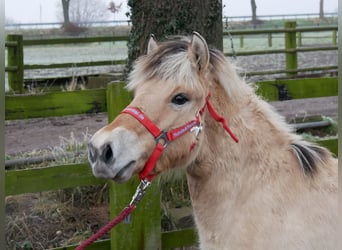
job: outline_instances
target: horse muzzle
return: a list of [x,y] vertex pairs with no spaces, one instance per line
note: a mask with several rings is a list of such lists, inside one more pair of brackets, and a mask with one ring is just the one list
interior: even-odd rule
[[112,179],[117,182],[124,182],[130,179],[134,173],[136,173],[137,162],[143,152],[137,137],[134,133],[124,128],[119,127],[111,131],[102,129],[93,135],[88,145],[88,160],[92,168],[93,175],[98,178]]

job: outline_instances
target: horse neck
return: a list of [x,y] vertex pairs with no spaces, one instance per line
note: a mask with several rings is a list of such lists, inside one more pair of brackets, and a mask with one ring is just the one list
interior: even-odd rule
[[[242,86],[241,96],[235,96],[234,101],[229,98],[221,85],[217,84],[211,89],[212,94],[211,101],[214,107],[220,115],[224,116],[233,133],[239,138],[238,144],[228,135],[221,125],[212,119],[209,114],[205,113],[205,125],[203,131],[204,134],[200,146],[200,151],[194,163],[187,168],[189,188],[193,201],[197,199],[201,200],[204,197],[214,197],[218,191],[217,196],[224,195],[225,200],[230,199],[233,203],[235,198],[243,192],[247,192],[253,189],[255,185],[265,173],[272,172],[272,169],[265,169],[267,161],[272,161],[280,155],[273,156],[269,154],[265,155],[266,150],[270,150],[275,145],[285,145],[290,138],[285,125],[276,121],[270,123],[270,119],[274,118],[273,120],[280,118],[272,111],[267,104],[259,99],[255,94],[252,88],[241,82]],[[288,154],[287,157],[292,158]],[[219,184],[220,188],[216,188]]]

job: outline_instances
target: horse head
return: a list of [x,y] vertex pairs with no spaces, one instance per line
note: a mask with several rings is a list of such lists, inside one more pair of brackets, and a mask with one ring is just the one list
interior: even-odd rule
[[186,166],[194,160],[199,151],[201,141],[202,117],[209,91],[208,80],[210,65],[209,50],[206,42],[202,36],[194,32],[190,40],[181,40],[158,42],[152,35],[148,43],[147,54],[138,58],[129,77],[128,89],[134,92],[134,99],[113,122],[97,131],[90,140],[88,148],[88,157],[95,177],[112,179],[118,182],[124,182],[128,180],[134,175],[140,173],[140,178],[150,178],[168,169]]

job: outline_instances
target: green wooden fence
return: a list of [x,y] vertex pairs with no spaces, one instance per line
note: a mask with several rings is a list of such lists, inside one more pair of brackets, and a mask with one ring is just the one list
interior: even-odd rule
[[[285,73],[289,76],[295,75],[299,72],[326,70],[332,70],[337,69],[337,65],[332,65],[320,67],[302,68],[298,68],[297,61],[297,52],[337,50],[336,42],[337,38],[337,26],[306,27],[302,28],[296,27],[296,22],[286,22],[284,28],[276,29],[235,30],[228,32],[223,32],[224,37],[233,36],[240,36],[240,47],[243,42],[243,37],[247,36],[265,34],[268,38],[268,44],[272,46],[272,34],[285,34],[285,48],[281,49],[274,49],[236,52],[236,56],[242,56],[268,54],[281,53],[286,54],[286,68],[282,69],[256,72],[249,72],[245,75],[261,75]],[[5,70],[8,72],[8,80],[10,89],[16,93],[24,93],[23,82],[24,70],[35,69],[44,69],[59,68],[78,67],[101,66],[108,65],[125,64],[127,60],[118,60],[98,61],[84,62],[62,63],[45,65],[45,64],[24,65],[23,58],[23,46],[47,45],[84,43],[101,42],[128,41],[128,37],[124,36],[116,37],[94,37],[72,38],[39,39],[35,40],[23,40],[22,35],[7,35],[6,46],[8,50],[8,64]],[[332,46],[301,47],[302,38],[301,34],[307,32],[325,32],[327,31],[332,32]],[[230,56],[234,54],[226,52],[225,55]]]
[[[108,112],[108,121],[112,121],[131,100],[131,96],[124,87],[124,83],[109,83],[106,89],[87,90],[59,93],[47,93],[39,95],[6,95],[5,120],[68,115],[85,113]],[[191,228],[177,231],[161,232],[160,209],[160,190],[155,182],[146,195],[133,214],[130,224],[121,224],[111,231],[110,240],[101,240],[90,246],[89,249],[106,250],[113,249],[169,249],[194,245],[197,241],[197,235],[195,230]],[[5,189],[6,195],[16,195],[20,194],[99,184],[107,182],[110,187],[110,218],[115,217],[129,202],[138,184],[138,178],[134,178],[125,184],[118,184],[93,177],[88,163],[39,168],[18,170],[9,170],[5,172]],[[259,82],[258,92],[270,101],[278,99],[278,94],[274,84],[285,84],[293,98],[310,98],[320,96],[337,96],[337,78],[318,78],[316,79],[298,79],[269,81]],[[337,138],[317,142],[327,147],[337,155]],[[76,246],[68,246],[54,249],[74,249]]]
[[[109,83],[106,89],[100,89],[65,92],[43,93],[39,95],[6,95],[5,120],[70,115],[87,113],[108,112],[108,122],[112,121],[129,102],[131,98],[130,94],[123,87],[124,83]],[[109,240],[101,240],[92,245],[88,249],[106,250],[113,249],[169,249],[194,245],[197,240],[197,234],[193,228],[169,232],[161,232],[160,213],[160,191],[155,182],[134,212],[130,224],[121,224],[116,228],[112,230]],[[110,218],[115,217],[121,209],[128,204],[138,183],[138,178],[134,179],[125,184],[118,184],[93,177],[88,163],[19,170],[9,170],[5,172],[6,195],[16,195],[26,193],[38,192],[99,184],[108,183],[110,190]],[[8,73],[10,88],[17,93],[23,93],[23,70],[28,69],[51,68],[75,66],[74,63],[43,65],[23,65],[23,46],[75,43],[118,41],[125,41],[127,37],[76,38],[68,39],[24,40],[19,35],[9,35],[6,44],[8,51],[8,65],[5,69]],[[337,95],[337,78],[318,78],[316,79],[301,79],[270,81],[259,82],[258,93],[262,95],[268,100],[277,100],[279,95],[273,84],[284,83],[293,98],[306,98]],[[296,62],[297,52],[302,51],[337,49],[335,45],[321,48],[298,48],[296,42],[298,32],[327,31],[336,31],[338,27],[296,28],[294,23],[289,23],[284,29],[270,30],[231,31],[232,35],[243,35],[285,33],[287,48],[280,50],[274,50],[238,53],[237,55],[246,55],[270,53],[285,53],[288,62],[287,69],[278,72],[293,75],[306,69],[298,69]],[[337,139],[318,141],[337,155]],[[100,62],[85,62],[76,66],[112,65],[114,61],[104,61]],[[74,249],[75,245],[55,249]],[[269,34],[269,44],[272,44],[272,38]],[[118,61],[115,63],[124,63],[124,61]]]

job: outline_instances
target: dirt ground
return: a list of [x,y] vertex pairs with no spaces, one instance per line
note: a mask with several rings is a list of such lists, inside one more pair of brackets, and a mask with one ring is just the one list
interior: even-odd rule
[[[89,137],[95,132],[103,126],[107,124],[107,113],[99,113],[99,114],[56,117],[24,120],[5,121],[5,150],[7,155],[13,155],[29,151],[47,149],[55,146],[59,146],[61,138],[70,138],[72,133],[76,140],[84,141],[85,137]],[[300,117],[306,117],[320,115],[328,116],[335,119],[338,115],[338,97],[326,97],[324,98],[314,98],[274,102],[271,103],[277,111],[287,118],[285,119],[290,121]]]

